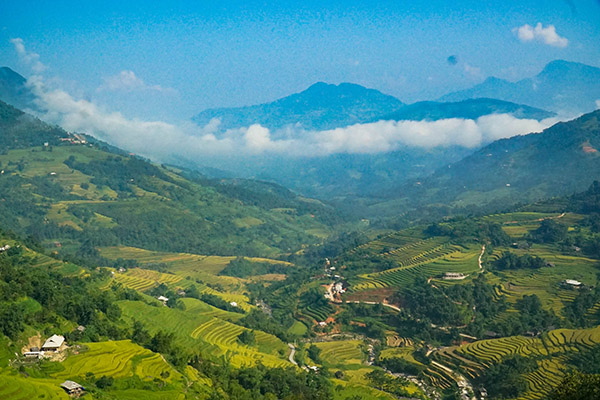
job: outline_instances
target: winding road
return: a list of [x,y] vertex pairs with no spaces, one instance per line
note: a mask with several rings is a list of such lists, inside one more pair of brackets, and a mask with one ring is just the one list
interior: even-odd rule
[[298,366],[297,362],[295,361],[294,357],[296,350],[295,346],[293,344],[289,343],[288,344],[289,348],[290,346],[291,352],[289,356],[289,361],[293,364],[297,366]]
[[478,260],[479,269],[482,271],[483,271],[482,262],[482,258],[485,252],[486,247],[485,244],[482,247],[481,253],[480,254]]

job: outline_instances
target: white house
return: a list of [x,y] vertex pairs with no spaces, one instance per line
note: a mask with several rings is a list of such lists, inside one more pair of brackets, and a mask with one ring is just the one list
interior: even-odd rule
[[576,280],[569,279],[565,279],[567,280],[564,280],[564,284],[574,287],[579,287],[583,284],[582,283]]
[[65,341],[64,337],[60,335],[53,335],[49,338],[48,338],[42,346],[41,350],[45,352],[46,351],[55,352],[59,350],[63,345]]

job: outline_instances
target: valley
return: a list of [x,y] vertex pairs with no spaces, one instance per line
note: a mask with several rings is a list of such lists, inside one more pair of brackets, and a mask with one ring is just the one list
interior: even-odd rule
[[[393,96],[355,84],[316,83],[304,91],[253,106],[210,108],[195,115],[188,144],[232,143],[228,156],[167,151],[138,154],[98,139],[104,135],[68,130],[42,120],[53,115],[42,89],[7,67],[0,70],[0,399],[196,400],[257,399],[308,400],[409,399],[413,400],[558,399],[567,390],[580,390],[600,375],[600,112],[591,106],[598,68],[559,60],[548,63],[540,74],[514,83],[491,78],[470,89],[452,92],[439,100],[406,103]],[[315,154],[279,152],[281,143],[313,147]],[[235,147],[240,137],[257,147],[250,154]],[[134,81],[137,87],[167,95],[167,89]],[[379,139],[385,144],[374,152],[360,147]],[[561,98],[567,76],[572,88]],[[81,119],[93,119],[91,106]],[[534,80],[541,89],[528,90]],[[258,151],[262,145],[277,151]]]

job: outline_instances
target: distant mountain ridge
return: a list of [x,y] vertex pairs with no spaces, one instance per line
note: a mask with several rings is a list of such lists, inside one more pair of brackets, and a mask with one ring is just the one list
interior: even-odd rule
[[598,108],[596,101],[600,99],[600,68],[579,63],[560,60],[549,62],[542,71],[534,77],[521,80],[513,83],[506,80],[494,77],[487,78],[484,82],[469,89],[454,92],[441,97],[438,101],[445,102],[454,102],[478,98],[493,98],[531,106],[562,113],[578,114],[592,111]]
[[318,82],[301,92],[267,103],[244,107],[208,109],[196,115],[193,119],[198,125],[205,125],[215,118],[220,119],[222,129],[249,126],[253,124],[260,124],[274,130],[290,125],[299,126],[304,129],[311,130],[323,130],[370,121],[377,116],[395,111],[403,105],[401,101],[392,96],[384,94],[377,90],[350,83],[343,83],[336,85]]
[[397,121],[404,120],[436,120],[452,118],[475,119],[485,115],[496,114],[511,114],[516,118],[541,120],[555,116],[555,113],[540,109],[528,106],[490,98],[479,98],[477,99],[470,99],[457,102],[441,102],[425,101],[407,105],[392,113],[378,117],[377,120],[393,120]]
[[540,120],[554,116],[555,113],[529,106],[491,98],[471,99],[445,103],[427,101],[406,105],[396,98],[356,84],[346,83],[335,85],[318,82],[304,91],[267,103],[244,107],[210,109],[202,112],[192,119],[198,124],[204,126],[214,119],[220,119],[220,130],[224,130],[249,126],[253,124],[259,124],[274,131],[289,126],[296,127],[307,130],[323,130],[339,128],[355,124],[375,122],[381,120],[434,120],[454,118],[476,119],[484,115],[509,113],[517,118],[523,118]]

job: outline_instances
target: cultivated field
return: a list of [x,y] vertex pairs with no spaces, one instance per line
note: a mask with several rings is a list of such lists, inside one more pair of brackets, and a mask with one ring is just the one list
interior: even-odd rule
[[232,313],[216,311],[208,305],[202,305],[192,299],[185,301],[193,307],[189,310],[183,311],[162,306],[154,307],[138,301],[119,301],[125,319],[135,319],[140,321],[150,328],[153,333],[162,330],[174,333],[176,341],[179,345],[199,353],[208,358],[227,358],[234,366],[251,365],[259,361],[268,366],[289,366],[286,356],[288,349],[287,345],[274,336],[260,331],[255,331],[256,339],[256,344],[252,346],[247,346],[240,343],[237,338],[243,331],[248,329],[232,322],[236,318],[230,318]]
[[[559,383],[568,368],[567,361],[567,356],[600,344],[600,327],[575,330],[571,329],[559,329],[551,331],[538,338],[530,338],[517,336],[495,339],[483,340],[457,347],[444,348],[435,352],[433,358],[446,365],[461,371],[467,378],[476,378],[486,368],[512,355],[519,355],[527,357],[535,357],[538,361],[538,369],[524,376],[529,383],[529,389],[522,399],[531,400],[543,398],[551,389]],[[442,370],[434,365],[427,369],[426,374],[433,383],[441,387],[449,387],[451,378]]]
[[447,272],[459,272],[467,275],[479,271],[478,258],[481,251],[480,247],[474,246],[464,247],[450,244],[441,240],[429,239],[425,241],[418,241],[395,250],[386,256],[397,262],[400,266],[380,272],[360,275],[356,278],[351,280],[350,292],[390,287],[401,287],[409,285],[418,277],[426,278],[435,277]]

